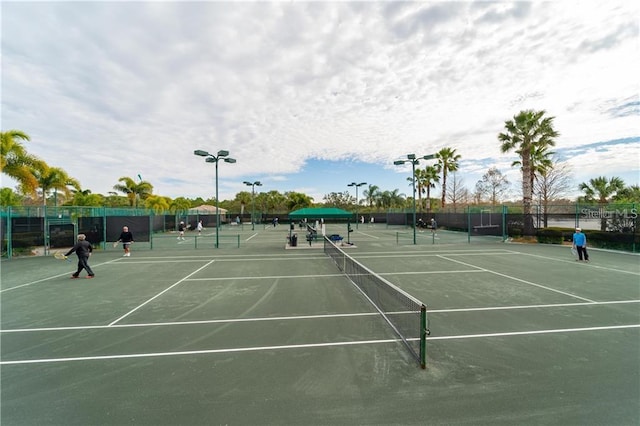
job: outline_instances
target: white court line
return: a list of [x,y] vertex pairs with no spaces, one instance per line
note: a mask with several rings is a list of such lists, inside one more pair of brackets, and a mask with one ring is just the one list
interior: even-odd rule
[[101,329],[132,328],[166,326],[197,325],[234,323],[271,321],[282,321],[306,319],[322,319],[345,318],[369,316],[376,316],[381,315],[377,312],[366,312],[364,313],[332,314],[324,315],[307,315],[299,316],[277,317],[246,318],[232,319],[204,320],[183,321],[175,322],[143,323],[107,325],[75,326],[22,329],[0,330],[0,333],[37,332],[48,331],[59,331],[80,330]]
[[[236,277],[232,276],[218,277],[196,278],[191,278],[186,281],[217,281],[240,280],[251,280],[274,279],[297,279],[312,278],[335,277],[344,277],[345,275],[341,273],[335,274],[319,274],[309,275],[271,276],[240,276]],[[345,285],[341,281],[340,285]]]
[[360,259],[379,258],[402,258],[425,257],[455,256],[484,256],[497,255],[501,256],[510,255],[516,255],[521,253],[506,251],[496,251],[492,252],[488,251],[474,251],[462,253],[458,252],[445,253],[439,252],[402,254],[388,255],[379,255],[357,254],[353,257]]
[[[636,272],[606,267],[597,265],[591,262],[587,263],[583,263],[579,266],[587,266],[592,268],[599,269],[616,272],[633,275],[640,276],[640,272]],[[543,259],[572,264],[576,264],[575,260],[570,260],[562,259],[555,257],[551,257],[532,254],[526,253],[514,252],[516,253],[524,255]]]
[[582,300],[589,302],[596,303],[596,301],[559,290],[539,284],[511,276],[487,269],[478,267],[458,260],[452,259],[442,256],[442,258],[447,260],[467,266],[476,268],[486,272],[506,278],[523,283],[561,294]]
[[[335,274],[324,274],[302,275],[291,275],[285,276],[281,275],[275,276],[232,276],[218,277],[196,278],[187,279],[189,281],[223,281],[232,279],[235,280],[249,280],[272,279],[296,279],[313,278],[336,277],[346,277],[344,273],[339,273]],[[473,270],[436,271],[404,272],[399,272],[379,273],[376,275],[383,276],[412,275],[426,275],[460,273],[482,273],[486,271],[475,269]]]
[[[136,257],[135,260],[130,258],[124,259],[115,259],[123,264],[136,264],[145,263],[149,264],[166,263],[204,262],[212,260],[212,256],[201,256],[193,258],[185,256],[186,257]],[[284,261],[288,262],[292,260],[331,260],[330,258],[324,255],[319,256],[314,256],[308,257],[296,256],[279,259],[268,258],[262,259],[251,259],[251,262],[257,262],[261,261],[268,262]],[[229,258],[225,259],[215,257],[216,262],[247,262],[247,258]]]
[[595,302],[568,303],[554,304],[527,305],[513,306],[480,307],[476,308],[463,308],[441,309],[435,309],[433,310],[427,309],[427,314],[438,313],[463,312],[485,311],[502,310],[527,309],[552,308],[559,307],[588,306],[622,304],[629,304],[640,303],[640,300],[623,300],[619,301]]
[[439,336],[427,337],[427,340],[444,340],[465,339],[474,338],[497,337],[529,335],[550,334],[576,332],[593,331],[612,330],[619,329],[640,328],[640,324],[630,324],[628,325],[607,326],[597,327],[576,328],[562,329],[534,330],[533,331],[517,332],[491,333],[468,335]]
[[[33,364],[65,362],[123,359],[159,357],[194,355],[247,352],[309,348],[362,345],[396,343],[401,339],[385,339],[383,340],[349,341],[313,344],[270,346],[203,350],[130,354],[113,355],[82,357],[56,358],[22,360],[0,361],[0,365],[10,365]],[[494,337],[503,337],[577,332],[640,328],[640,324],[582,328],[538,330],[522,332],[513,332],[465,335],[427,337],[427,340],[449,340]],[[417,338],[409,338],[408,341],[415,341]]]
[[[13,290],[27,286],[43,282],[62,277],[67,276],[71,276],[69,275],[75,271],[71,271],[51,276],[34,281],[26,283],[12,287],[0,290],[0,293]],[[101,263],[94,265],[90,265],[93,270],[93,268],[109,264],[117,261],[122,258],[117,258],[106,262]]]
[[258,233],[255,233],[249,237],[245,239],[245,241],[249,241],[258,235]]
[[[141,323],[106,325],[69,326],[61,327],[49,327],[22,329],[0,329],[0,333],[17,333],[59,331],[106,329],[127,328],[138,328],[164,326],[201,325],[211,324],[244,323],[270,321],[284,321],[306,319],[326,319],[376,316],[381,315],[377,312],[365,312],[363,313],[327,314],[278,317],[240,318],[209,320],[177,321],[171,322]],[[482,311],[549,308],[564,307],[597,306],[640,303],[640,300],[621,300],[621,301],[564,303],[552,304],[488,307],[474,308],[426,309],[429,315],[437,313],[466,312]],[[412,311],[407,311],[403,313],[415,313]]]
[[196,270],[167,288],[141,304],[117,319],[113,321],[108,325],[112,326],[121,320],[125,318],[148,303],[170,290],[174,287],[178,285],[183,282],[191,276],[195,274],[208,266],[216,260],[212,260]]

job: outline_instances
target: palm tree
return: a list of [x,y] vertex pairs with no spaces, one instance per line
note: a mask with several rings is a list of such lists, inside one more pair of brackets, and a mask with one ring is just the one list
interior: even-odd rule
[[510,120],[505,122],[505,132],[498,135],[498,139],[501,143],[501,149],[503,153],[513,150],[519,155],[522,174],[524,226],[525,235],[531,235],[533,231],[533,218],[531,214],[531,210],[533,191],[533,183],[536,171],[540,172],[541,161],[548,153],[547,148],[555,145],[555,138],[560,135],[553,127],[554,117],[545,117],[545,111],[524,110]]
[[367,203],[369,207],[371,207],[376,203],[376,199],[379,197],[380,190],[379,192],[379,187],[375,185],[369,185],[368,188],[363,191],[363,196]]
[[[618,177],[612,177],[609,181],[606,177],[602,176],[596,178],[590,179],[589,183],[582,183],[579,185],[579,189],[585,192],[585,201],[596,201],[600,206],[604,206],[609,202],[609,198],[613,196],[618,192],[624,189],[625,185],[622,179]],[[601,219],[601,231],[606,231],[607,225],[607,218],[603,216]]]
[[146,181],[141,181],[137,184],[134,179],[127,177],[122,177],[117,181],[121,184],[114,185],[114,189],[125,194],[129,200],[130,207],[137,207],[138,199],[144,200],[153,193],[153,185]]
[[418,195],[418,207],[422,210],[422,195],[425,191],[423,186],[424,180],[424,171],[421,169],[415,169],[413,177],[408,177],[406,180],[410,182],[410,186],[414,184],[414,180],[416,187],[416,191]]
[[32,172],[36,179],[39,187],[42,193],[43,205],[46,205],[46,201],[49,191],[54,190],[54,205],[57,206],[57,196],[58,190],[62,191],[67,198],[71,193],[70,186],[78,190],[80,189],[80,185],[78,181],[68,176],[68,174],[61,168],[48,166],[44,161],[37,161],[33,167]]
[[288,211],[293,211],[299,209],[309,207],[313,204],[313,198],[302,193],[291,191],[293,192],[286,192],[285,195],[287,198],[286,203]]
[[455,153],[456,149],[445,147],[440,150],[435,156],[438,160],[438,162],[435,167],[438,173],[442,172],[442,188],[441,205],[444,209],[445,203],[447,176],[448,172],[453,172],[457,171],[459,166],[458,162],[461,156]]
[[159,213],[169,210],[171,205],[171,199],[167,197],[156,195],[151,195],[146,198],[145,203],[145,207],[148,209],[152,209],[154,212]]
[[[536,186],[536,182],[545,176],[553,167],[552,155],[555,153],[548,150],[550,146],[546,145],[547,146],[533,146],[531,154],[531,177],[532,199],[534,194]],[[518,166],[522,167],[522,161],[517,160],[512,163],[512,167]]]
[[382,192],[377,200],[377,206],[388,209],[391,208],[402,207],[405,203],[405,199],[404,195],[399,193],[399,189],[394,189],[396,190],[390,191],[386,190]]
[[88,190],[72,190],[73,194],[73,197],[67,205],[80,206],[104,206],[106,201],[104,196],[100,194],[94,194],[91,190],[87,189]]
[[435,187],[437,182],[439,182],[439,178],[437,168],[434,166],[426,166],[423,172],[423,189],[426,190],[427,202],[428,203],[427,208],[427,212],[431,212],[431,203],[430,190]]
[[190,210],[189,209],[192,207],[192,203],[187,199],[183,197],[179,197],[172,200],[169,207],[169,210],[173,213]]
[[250,206],[252,202],[252,192],[250,191],[242,191],[238,193],[237,193],[234,200],[234,206],[240,205],[240,214],[243,215],[246,206]]
[[22,144],[18,140],[30,141],[30,137],[25,133],[19,130],[10,130],[8,131],[0,132],[0,171],[5,174],[16,180],[19,186],[27,193],[34,193],[38,185],[37,181],[31,170],[31,168],[36,160],[33,156],[29,155]]
[[617,194],[613,197],[613,201],[621,203],[640,203],[640,185],[631,185],[633,186],[626,187],[616,193]]

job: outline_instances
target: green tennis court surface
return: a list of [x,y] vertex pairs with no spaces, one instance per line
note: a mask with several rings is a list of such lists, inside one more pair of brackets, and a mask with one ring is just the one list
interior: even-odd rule
[[[250,425],[563,424],[637,425],[640,421],[640,265],[638,255],[591,250],[591,264],[575,262],[568,247],[511,244],[445,233],[417,235],[418,243],[397,237],[407,229],[363,226],[348,237],[356,246],[344,250],[351,258],[426,305],[431,334],[426,339],[426,367],[424,371],[384,319],[317,243],[310,248],[302,236],[298,248],[285,249],[289,229],[277,228],[227,230],[221,243],[219,249],[196,246],[194,233],[187,234],[184,242],[168,237],[152,248],[133,244],[131,257],[123,257],[120,247],[96,251],[90,262],[97,278],[70,280],[75,264],[48,257],[17,259],[1,263],[1,425]],[[198,240],[211,245],[211,235]],[[327,233],[345,233],[338,226]]]

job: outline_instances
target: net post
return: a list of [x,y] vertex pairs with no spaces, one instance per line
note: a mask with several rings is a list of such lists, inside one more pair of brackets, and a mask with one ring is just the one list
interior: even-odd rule
[[420,334],[420,365],[422,369],[426,369],[426,337],[429,332],[427,325],[426,310],[426,306],[422,303],[420,310],[420,329],[421,327]]

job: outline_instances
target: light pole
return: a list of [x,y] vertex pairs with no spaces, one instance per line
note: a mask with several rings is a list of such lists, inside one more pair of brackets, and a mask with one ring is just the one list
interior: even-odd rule
[[358,187],[368,184],[365,182],[359,183],[353,182],[347,185],[347,186],[351,187],[355,187],[356,191],[356,207],[355,211],[356,215],[356,229],[358,229],[358,224],[359,220],[358,215]]
[[412,177],[413,199],[413,245],[417,244],[416,239],[416,187],[415,166],[419,164],[419,160],[423,159],[427,160],[435,158],[435,154],[425,155],[417,159],[415,154],[408,154],[406,160],[398,160],[394,161],[394,165],[402,165],[408,162],[412,163]]
[[261,182],[259,181],[252,182],[246,181],[242,182],[248,186],[252,186],[252,211],[251,216],[252,230],[255,230],[254,221],[254,212],[255,208],[254,193],[255,186],[262,186]]
[[208,163],[215,163],[215,186],[216,208],[216,240],[215,247],[219,249],[219,242],[220,220],[219,207],[218,184],[218,164],[220,160],[222,160],[227,163],[235,163],[236,160],[228,157],[230,151],[223,150],[219,150],[216,155],[210,154],[209,152],[201,150],[195,150],[194,155],[206,157],[205,161]]

